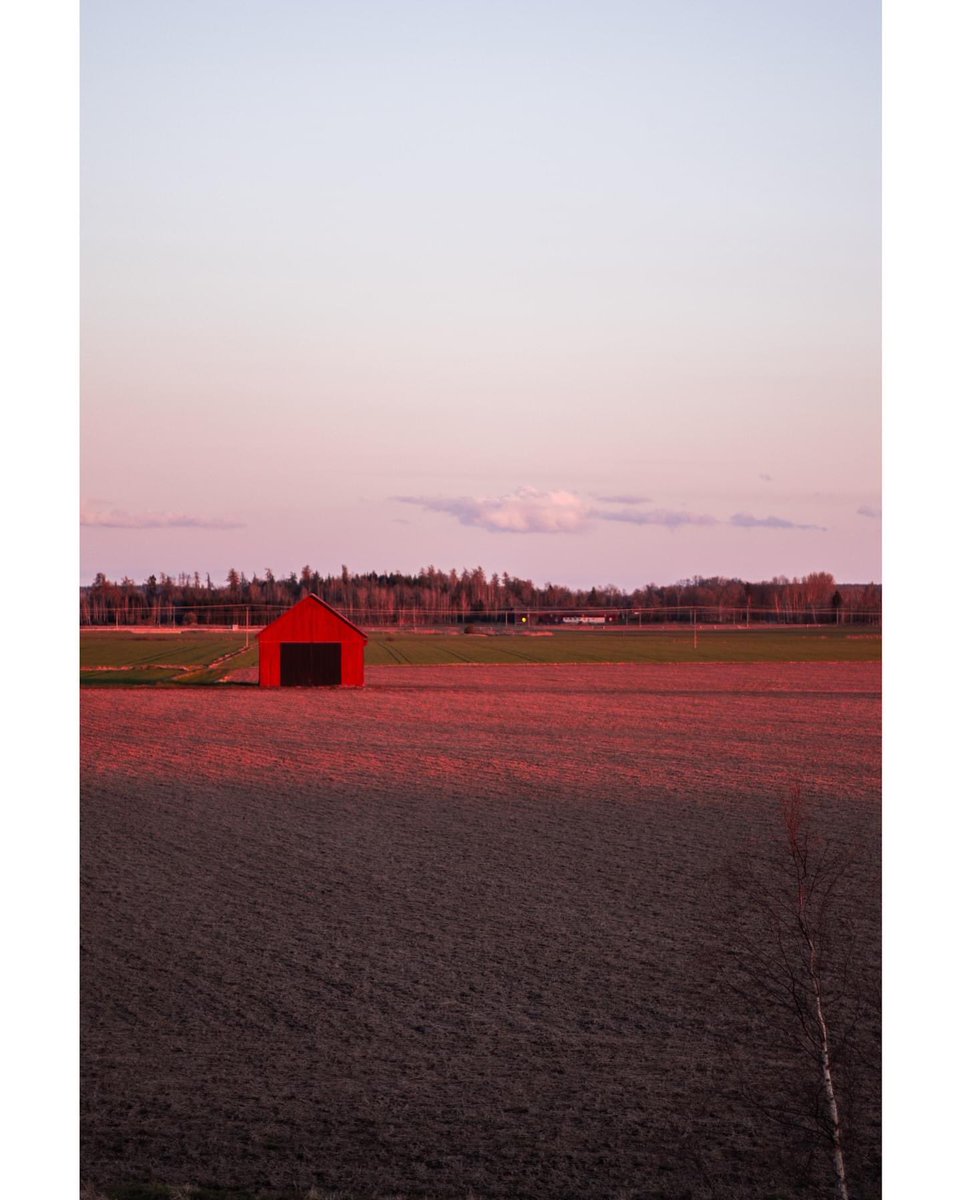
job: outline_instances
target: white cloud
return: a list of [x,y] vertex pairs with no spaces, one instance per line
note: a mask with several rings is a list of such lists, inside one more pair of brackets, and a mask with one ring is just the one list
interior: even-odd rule
[[442,498],[420,497],[395,497],[402,502],[418,506],[428,511],[442,512],[456,517],[462,524],[501,533],[568,533],[581,531],[587,524],[588,512],[584,500],[574,493],[566,491],[541,491],[529,486],[518,488],[515,492],[497,497],[464,497]]

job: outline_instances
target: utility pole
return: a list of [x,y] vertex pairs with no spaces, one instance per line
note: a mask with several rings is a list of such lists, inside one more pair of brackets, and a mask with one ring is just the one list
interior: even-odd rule
[[696,611],[696,607],[692,606],[693,639],[693,644],[695,651],[697,648],[697,630]]
[[245,610],[245,650],[249,648],[249,606]]

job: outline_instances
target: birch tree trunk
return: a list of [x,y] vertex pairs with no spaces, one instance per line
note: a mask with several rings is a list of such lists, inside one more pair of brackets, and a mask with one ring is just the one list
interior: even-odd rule
[[799,932],[807,951],[806,971],[812,994],[818,1041],[819,1058],[830,1126],[836,1194],[839,1200],[849,1200],[842,1144],[840,1114],[832,1073],[832,1059],[828,1026],[824,1010],[821,965],[819,949],[820,935],[817,916],[812,924],[809,914],[809,904],[813,880],[809,867],[808,832],[799,788],[795,787],[784,811],[784,815],[796,883],[796,919]]

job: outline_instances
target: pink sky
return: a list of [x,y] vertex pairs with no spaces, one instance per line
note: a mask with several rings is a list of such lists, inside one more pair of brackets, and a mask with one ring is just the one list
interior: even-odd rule
[[177,3],[132,6],[93,0],[84,8],[82,126],[82,578],[187,571],[340,570],[476,566],[560,583],[633,585],[717,574],[755,578],[828,569],[843,581],[880,580],[879,10],[875,4],[648,3],[454,5]]

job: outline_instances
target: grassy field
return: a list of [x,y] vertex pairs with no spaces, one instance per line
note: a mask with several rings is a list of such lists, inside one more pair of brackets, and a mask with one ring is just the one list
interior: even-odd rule
[[[374,633],[365,652],[369,666],[487,664],[637,663],[870,662],[881,660],[881,634],[820,627],[807,629],[699,630],[695,647],[692,631],[562,632],[543,635]],[[257,666],[257,645],[244,649],[245,634],[234,632],[135,633],[98,630],[81,634],[80,682],[94,685],[209,684]]]
[[240,633],[181,632],[176,634],[115,632],[109,630],[82,632],[80,642],[81,668],[99,666],[156,666],[166,664],[176,664],[182,666],[199,666],[208,664],[217,658],[243,647],[244,635]]
[[257,665],[256,643],[244,650],[245,634],[232,632],[133,633],[126,631],[95,630],[82,632],[80,640],[80,683],[97,685],[216,682],[231,670]]
[[793,630],[698,631],[696,648],[692,631],[648,632],[562,632],[546,635],[445,635],[379,634],[370,638],[365,661],[371,665],[432,665],[520,663],[627,663],[841,661],[879,661],[881,650],[880,635],[866,636],[833,629],[814,628]]

